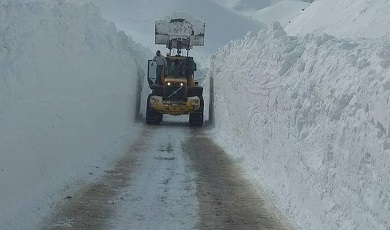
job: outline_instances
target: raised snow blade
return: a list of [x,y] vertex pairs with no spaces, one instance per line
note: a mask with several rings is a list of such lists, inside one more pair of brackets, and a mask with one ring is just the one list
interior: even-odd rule
[[186,49],[188,50],[193,48],[193,46],[204,46],[205,23],[198,21],[190,22],[184,19],[172,19],[169,21],[160,20],[155,22],[155,44],[166,45],[170,49]]

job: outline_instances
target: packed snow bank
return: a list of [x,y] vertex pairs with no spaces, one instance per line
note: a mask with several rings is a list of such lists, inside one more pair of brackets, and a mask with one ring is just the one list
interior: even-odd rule
[[248,34],[244,39],[232,42],[220,49],[211,59],[209,76],[214,78],[214,97],[215,128],[212,132],[219,142],[248,172],[253,181],[266,187],[286,215],[302,229],[387,229],[390,224],[390,146],[390,67],[390,40],[377,39],[367,40],[342,40],[326,35],[317,36],[309,35],[302,38],[288,36],[278,22],[256,34]]
[[0,0],[0,178],[0,229],[27,229],[26,224],[36,221],[36,216],[41,214],[49,204],[56,190],[81,177],[94,177],[88,174],[94,174],[102,170],[97,168],[100,162],[114,154],[110,150],[117,148],[117,155],[126,143],[126,136],[134,132],[133,123],[135,118],[138,77],[143,71],[137,64],[142,48],[133,42],[122,32],[118,32],[114,25],[103,20],[97,8],[91,5],[77,7],[63,1],[31,2],[18,0]]
[[390,19],[388,15],[390,11],[390,1],[386,0],[349,0],[335,1],[331,4],[326,0],[316,0],[308,9],[297,17],[289,24],[285,28],[286,32],[291,35],[304,35],[308,33],[327,33],[339,37],[353,37],[378,38],[385,35],[389,35]]

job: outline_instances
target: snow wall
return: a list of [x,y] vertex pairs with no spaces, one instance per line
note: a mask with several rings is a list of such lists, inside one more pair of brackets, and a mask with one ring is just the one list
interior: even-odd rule
[[[0,167],[0,229],[28,229],[22,225],[35,222],[55,198],[55,191],[72,184],[80,178],[92,178],[103,169],[99,167],[99,162],[113,158],[125,148],[128,137],[132,133],[136,114],[138,77],[143,77],[145,60],[143,48],[136,44],[124,33],[117,30],[114,24],[103,20],[98,9],[92,5],[77,6],[63,1],[48,1],[44,2],[13,0],[0,0]],[[48,204],[44,208],[37,204]],[[116,148],[114,153],[109,151]]]
[[309,229],[386,229],[390,224],[390,123],[390,41],[381,39],[361,40],[340,40],[328,35],[309,35],[302,37],[288,36],[278,22],[256,34],[251,33],[241,40],[230,42],[212,56],[209,77],[214,77],[214,130],[217,140],[223,148],[227,149],[230,155],[245,168],[253,182],[265,187],[268,193],[282,209],[283,214],[292,220],[298,228]]

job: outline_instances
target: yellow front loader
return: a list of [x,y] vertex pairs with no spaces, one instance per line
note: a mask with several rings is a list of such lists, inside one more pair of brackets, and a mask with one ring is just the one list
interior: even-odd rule
[[[154,74],[153,68],[149,68],[148,81],[150,83],[150,87],[152,91],[147,100],[146,119],[147,124],[159,124],[163,118],[163,114],[176,115],[182,115],[189,114],[189,124],[193,126],[203,126],[203,120],[204,103],[203,96],[203,87],[199,86],[197,82],[194,81],[194,71],[196,71],[196,64],[191,57],[173,56],[175,57],[166,57],[167,63],[167,67],[164,66],[160,84],[155,84],[154,79],[150,77]],[[169,70],[169,66],[173,65],[179,66],[179,71],[174,72]],[[152,60],[149,60],[149,67],[151,67]],[[177,59],[180,64],[174,64]]]
[[[166,62],[161,73],[161,81],[157,80],[155,65],[153,65],[153,60],[148,60],[148,80],[151,91],[147,99],[146,114],[146,120],[147,124],[159,124],[163,119],[163,114],[176,115],[182,115],[189,114],[189,124],[192,126],[203,126],[204,106],[203,89],[194,79],[194,73],[196,70],[196,64],[192,57],[188,56],[189,50],[196,46],[204,46],[204,40],[205,24],[199,21],[194,21],[190,22],[185,19],[175,18],[168,21],[156,21],[155,30],[155,43],[165,45],[170,50],[165,58]],[[183,48],[188,52],[186,56],[181,55]],[[171,56],[173,48],[177,51],[177,55]]]

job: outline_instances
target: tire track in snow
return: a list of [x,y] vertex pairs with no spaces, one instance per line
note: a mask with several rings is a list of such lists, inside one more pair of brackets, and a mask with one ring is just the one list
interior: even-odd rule
[[275,230],[292,229],[283,226],[277,217],[267,209],[265,202],[246,180],[237,166],[229,160],[225,152],[210,139],[201,129],[187,127],[187,123],[163,122],[161,126],[147,126],[130,147],[128,152],[121,158],[113,169],[109,171],[97,182],[87,186],[71,199],[58,206],[55,213],[46,220],[41,229],[45,230],[80,229],[86,230],[113,229],[229,229],[271,229]]
[[144,129],[130,147],[128,151],[120,158],[112,170],[108,170],[102,178],[96,182],[89,185],[77,192],[75,196],[70,199],[66,202],[59,204],[55,211],[42,225],[39,229],[46,230],[78,229],[89,230],[109,229],[107,222],[112,216],[116,208],[115,203],[113,200],[121,191],[128,186],[132,177],[132,173],[137,169],[138,163],[138,155],[147,150],[147,142],[153,134],[154,128]]
[[197,229],[259,229],[264,230],[269,229],[276,230],[291,229],[284,226],[284,223],[278,219],[278,217],[267,208],[264,200],[251,186],[246,180],[239,169],[228,157],[224,151],[205,135],[201,129],[192,129],[192,135],[184,145],[184,148],[188,153],[193,165],[195,171],[197,171],[197,194],[199,205],[199,220]]
[[198,212],[196,194],[195,174],[191,169],[190,162],[186,153],[181,144],[186,141],[190,129],[187,122],[168,122],[164,121],[156,130],[149,143],[150,148],[139,157],[140,169],[134,176],[130,186],[125,190],[121,196],[123,197],[112,221],[112,229],[132,229],[136,230],[151,229],[167,229],[172,230],[195,229],[198,218]]

